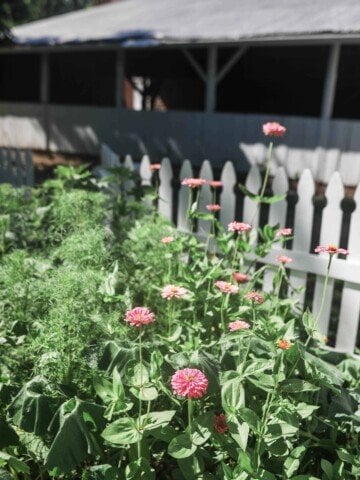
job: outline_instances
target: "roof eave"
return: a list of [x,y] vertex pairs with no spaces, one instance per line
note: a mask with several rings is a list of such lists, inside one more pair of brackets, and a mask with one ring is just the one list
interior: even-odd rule
[[328,33],[288,35],[272,35],[253,37],[244,37],[236,39],[231,39],[227,38],[219,39],[210,38],[206,39],[196,38],[187,39],[165,38],[143,39],[139,40],[130,38],[119,41],[118,39],[105,39],[98,41],[74,42],[54,44],[24,43],[17,43],[15,42],[11,45],[0,46],[0,53],[11,53],[42,52],[70,50],[93,50],[116,49],[123,48],[127,49],[160,48],[198,48],[213,45],[221,47],[235,47],[240,45],[249,46],[255,45],[260,46],[283,45],[309,45],[314,44],[323,45],[337,43],[347,44],[356,43],[360,43],[360,32],[354,33]]

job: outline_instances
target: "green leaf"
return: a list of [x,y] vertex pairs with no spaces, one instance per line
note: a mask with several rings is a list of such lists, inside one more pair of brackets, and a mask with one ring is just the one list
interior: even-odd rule
[[333,478],[333,468],[331,463],[325,459],[321,459],[321,467],[324,472],[325,473],[328,480],[332,480]]
[[313,355],[304,349],[304,347],[301,347],[302,351],[302,355],[305,360],[312,366],[316,368],[316,369],[321,375],[325,377],[329,385],[334,385],[339,387],[343,384],[345,380],[344,376],[340,370],[335,366],[328,363],[318,357]]
[[234,474],[237,475],[238,473],[242,473],[243,470],[251,474],[254,472],[249,455],[245,452],[241,450],[239,451],[238,460],[238,464],[234,471]]
[[239,184],[240,189],[246,196],[255,201],[268,204],[272,204],[281,201],[286,198],[286,194],[272,195],[274,196],[269,197],[265,197],[261,198],[261,196],[253,193],[248,190],[245,185]]
[[288,423],[278,421],[277,423],[272,423],[267,425],[265,437],[269,439],[283,438],[295,435],[298,431],[298,427],[290,424]]
[[245,405],[245,394],[240,375],[237,377],[227,381],[222,387],[221,393],[222,403],[223,409],[228,413],[234,413]]
[[89,468],[89,472],[91,472],[91,476],[89,477],[90,476],[83,477],[89,480],[116,480],[118,479],[118,475],[117,470],[116,468],[108,464],[102,464],[104,465],[99,465],[93,466]]
[[297,412],[300,417],[304,419],[307,418],[313,414],[313,412],[320,408],[319,406],[310,405],[303,403],[299,403],[297,406]]
[[273,437],[269,436],[265,438],[267,449],[271,455],[272,455],[276,457],[282,457],[287,456],[289,452],[289,448],[287,443],[285,439],[281,438],[277,438],[274,442]]
[[130,361],[126,366],[126,371],[125,375],[129,385],[139,388],[143,387],[143,386],[149,382],[149,375],[148,371],[144,365],[139,363],[135,361]]
[[0,417],[0,433],[1,431],[0,440],[0,448],[3,448],[12,445],[17,445],[19,441],[19,437],[13,429],[13,428],[9,426],[5,419],[1,416]]
[[242,420],[247,423],[251,430],[252,430],[257,433],[261,430],[260,429],[261,422],[259,418],[255,412],[248,408],[241,408],[238,413]]
[[232,437],[240,447],[244,451],[246,451],[250,429],[247,423],[241,423],[232,415],[227,422],[229,429],[229,431]]
[[168,447],[168,453],[174,458],[179,459],[186,458],[194,454],[197,448],[197,446],[192,443],[189,434],[181,434],[173,439],[170,443]]
[[308,382],[300,379],[288,379],[281,383],[279,387],[282,392],[289,393],[295,393],[313,391],[318,391],[319,387]]
[[257,374],[266,370],[272,370],[273,368],[273,361],[271,360],[266,360],[260,359],[256,360],[252,359],[251,360],[247,362],[243,376],[247,376]]
[[343,449],[339,450],[337,450],[337,452],[339,459],[346,463],[348,463],[352,465],[355,465],[355,460],[352,455],[351,455],[346,451]]
[[43,378],[38,376],[25,384],[13,401],[9,410],[15,425],[28,432],[31,432],[37,435],[44,435],[47,431],[50,422],[53,416],[53,400],[44,393],[48,387],[48,382]]
[[275,384],[274,381],[274,377],[271,375],[260,373],[255,377],[249,376],[248,378],[250,382],[258,388],[267,392],[271,392],[274,388]]
[[175,410],[167,410],[169,411],[153,412],[148,413],[150,414],[145,414],[141,416],[140,421],[141,428],[146,431],[148,431],[159,428],[167,426],[170,422],[174,416],[176,412]]
[[135,420],[131,418],[125,417],[126,418],[121,418],[113,422],[107,426],[101,435],[107,442],[114,444],[121,445],[125,445],[135,443],[140,440],[142,436],[138,429],[137,424]]
[[104,407],[93,403],[85,402],[75,398],[64,403],[59,409],[52,421],[49,427],[50,433],[56,435],[50,447],[46,460],[46,467],[50,470],[55,469],[60,472],[66,473],[72,470],[90,456],[96,456],[101,454],[102,450],[99,444],[99,432],[105,427],[105,420],[103,416],[104,411]]
[[289,480],[321,480],[317,477],[314,477],[311,475],[297,475],[293,477]]
[[131,393],[137,398],[144,401],[150,401],[155,400],[158,396],[158,392],[156,388],[149,383],[149,384],[145,385],[141,388],[135,387],[130,388]]
[[213,411],[209,411],[199,416],[193,421],[192,428],[192,440],[193,444],[199,446],[205,443],[210,437],[213,432],[214,426],[214,420],[215,416]]
[[307,447],[303,445],[298,447],[297,447],[292,450],[289,455],[286,459],[284,463],[284,470],[286,474],[286,477],[289,478],[297,471],[300,465],[301,460],[305,454]]
[[125,469],[126,480],[137,480],[141,479],[146,480],[155,480],[155,471],[151,467],[147,459],[142,458],[130,463]]
[[5,452],[0,451],[0,460],[2,460],[12,468],[18,473],[24,473],[29,475],[30,473],[30,469],[28,465],[22,461],[11,455]]
[[99,363],[99,369],[106,370],[111,373],[116,366],[121,378],[124,374],[125,366],[129,361],[135,357],[136,351],[133,347],[126,347],[114,341],[110,341],[105,344],[104,351],[103,355]]
[[276,480],[276,477],[271,473],[265,470],[261,469],[260,468],[258,479],[261,480]]

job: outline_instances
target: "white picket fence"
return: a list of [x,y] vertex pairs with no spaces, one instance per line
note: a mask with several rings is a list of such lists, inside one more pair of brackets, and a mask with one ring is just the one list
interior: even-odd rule
[[0,183],[8,183],[14,186],[34,186],[34,171],[31,152],[29,149],[24,150],[0,147]]
[[[294,294],[305,309],[305,290],[308,284],[309,274],[314,274],[316,278],[312,298],[312,310],[315,316],[319,310],[328,260],[328,256],[310,253],[313,228],[320,225],[313,225],[315,183],[310,170],[305,170],[300,177],[297,187],[298,200],[295,207],[293,224],[294,236],[291,250],[283,249],[277,244],[263,260],[270,268],[265,272],[263,287],[265,291],[271,289],[273,276],[278,264],[276,260],[280,248],[282,253],[291,257],[294,261],[289,265],[291,286],[300,290]],[[339,314],[334,345],[336,351],[354,353],[359,329],[360,303],[360,184],[354,195],[356,206],[351,215],[347,245],[340,246],[351,250],[346,259],[333,258],[325,305],[319,323],[320,329],[324,335],[328,335],[333,304],[335,280],[343,281],[343,289],[336,294],[341,295]],[[180,231],[186,230],[186,212],[188,200],[188,187],[181,186],[181,179],[195,176],[190,161],[186,159],[182,164],[178,180],[174,182],[174,172],[169,159],[165,158],[161,161],[158,210],[164,217],[174,221]],[[236,220],[251,223],[254,229],[259,226],[259,213],[256,203],[247,197],[243,201],[243,210],[241,215],[236,215],[238,196],[235,191],[238,181],[234,165],[227,161],[222,170],[219,179],[224,183],[218,200],[222,207],[219,213],[219,220],[225,228],[231,221]],[[320,231],[319,244],[324,245],[331,243],[339,245],[342,226],[343,214],[341,203],[344,197],[344,188],[339,172],[335,172],[328,184],[325,194],[327,203],[322,212]],[[286,199],[269,206],[268,224],[286,227],[288,205]],[[124,163],[128,168],[139,170],[142,185],[151,185],[152,179],[149,156],[144,156],[140,164],[135,165],[130,156],[126,156]],[[284,168],[279,167],[276,172],[272,182],[273,194],[286,194],[289,189],[289,183]],[[259,192],[261,185],[261,176],[257,166],[253,166],[247,176],[245,184],[251,192]],[[120,165],[119,157],[106,146],[102,147],[102,165],[104,169]],[[200,208],[206,213],[205,206],[213,201],[211,189],[207,184],[201,190],[199,201]],[[205,160],[200,169],[198,176],[213,181],[213,171],[209,161]],[[201,236],[206,236],[210,228],[210,222],[199,221],[198,232]],[[177,192],[173,187],[177,182],[178,188]]]

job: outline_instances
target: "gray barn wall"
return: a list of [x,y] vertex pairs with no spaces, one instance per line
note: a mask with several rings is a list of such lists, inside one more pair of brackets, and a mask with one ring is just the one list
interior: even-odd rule
[[[101,141],[107,143],[113,150],[121,155],[129,153],[136,159],[147,153],[155,159],[167,156],[181,160],[188,157],[194,164],[200,164],[203,159],[209,159],[213,165],[220,165],[231,159],[239,170],[247,170],[251,164],[263,162],[268,141],[262,134],[261,124],[275,118],[268,115],[230,114],[173,111],[169,112],[158,112],[128,111],[104,107],[69,106],[10,103],[2,102],[0,106],[0,146],[7,146],[85,154],[98,154]],[[323,120],[310,118],[276,116],[288,129],[286,136],[279,142],[274,154],[274,162],[279,165],[286,164],[291,176],[297,176],[308,166],[319,179],[337,169],[343,171],[343,182],[357,183],[360,179],[354,178],[360,175],[360,121]]]

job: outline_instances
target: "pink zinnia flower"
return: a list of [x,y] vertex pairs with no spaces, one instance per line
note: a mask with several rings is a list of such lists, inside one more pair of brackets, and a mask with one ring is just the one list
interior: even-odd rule
[[211,180],[213,181],[209,181],[209,185],[213,188],[218,188],[223,187],[223,182],[221,181]]
[[204,374],[200,370],[196,369],[188,368],[184,368],[186,369],[178,370],[171,378],[171,383],[174,394],[188,398],[200,398],[206,393],[208,386],[208,380]]
[[236,294],[239,290],[237,286],[225,281],[217,281],[216,280],[215,285],[222,293]]
[[165,286],[162,290],[161,295],[164,299],[170,300],[174,298],[179,299],[181,299],[188,294],[188,290],[186,288],[170,284]]
[[317,246],[314,251],[316,252],[314,253],[327,253],[331,255],[336,254],[341,254],[348,255],[349,253],[349,251],[345,249],[341,248],[337,248],[337,246],[333,244],[329,244],[325,246]]
[[289,263],[293,261],[292,258],[289,257],[285,255],[278,255],[276,258],[277,261],[283,264],[285,264]]
[[208,183],[207,180],[200,178],[186,178],[182,181],[182,185],[188,186],[191,188],[198,188]]
[[221,206],[217,204],[208,204],[210,205],[206,205],[206,209],[209,211],[215,212],[221,210]]
[[161,166],[161,164],[159,163],[153,163],[155,164],[150,164],[150,169],[152,172],[160,170]]
[[241,320],[237,320],[230,323],[229,324],[229,330],[233,332],[234,331],[245,329],[249,329],[250,327],[250,325],[246,322]]
[[162,238],[161,241],[163,244],[167,244],[172,242],[174,241],[174,237],[172,236],[166,236]]
[[227,421],[226,423],[226,418],[225,414],[221,413],[221,414],[215,416],[214,423],[214,427],[217,432],[223,434],[227,432],[228,430]]
[[244,296],[249,300],[259,303],[263,303],[264,299],[262,295],[255,291],[250,291]]
[[151,323],[155,321],[155,315],[148,308],[144,307],[136,307],[131,310],[127,311],[125,317],[125,321],[130,323],[131,326],[140,327],[143,325],[146,325]]
[[228,226],[228,231],[240,233],[247,232],[251,230],[252,228],[249,224],[240,222],[233,221],[235,222],[231,222]]
[[286,128],[279,123],[277,122],[268,122],[262,125],[264,135],[268,136],[283,137],[286,132]]
[[276,231],[275,237],[287,236],[291,236],[292,234],[292,228],[282,228]]
[[238,272],[234,272],[233,275],[233,279],[238,283],[247,283],[249,280],[249,276],[246,274]]

